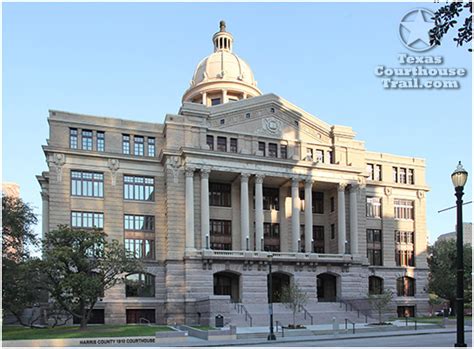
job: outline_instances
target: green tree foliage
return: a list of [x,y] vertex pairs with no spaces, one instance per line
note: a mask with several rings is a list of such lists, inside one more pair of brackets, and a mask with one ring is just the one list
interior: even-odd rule
[[293,317],[293,327],[296,328],[296,314],[300,309],[302,307],[307,304],[308,300],[307,293],[301,290],[296,281],[288,286],[283,287],[281,293],[281,303],[288,309],[292,311]]
[[[465,3],[456,1],[442,7],[435,12],[435,17],[433,18],[435,22],[435,27],[430,30],[430,44],[440,45],[442,37],[451,29],[457,27],[458,29],[457,35],[453,39],[457,44],[459,46],[470,43],[472,39],[472,2],[470,1]],[[472,52],[471,48],[467,49]],[[464,20],[461,19],[464,15]],[[460,19],[460,24],[457,23]]]
[[[430,254],[428,261],[430,270],[429,281],[429,290],[440,297],[450,301],[451,308],[455,310],[456,288],[456,258],[457,254],[456,249],[456,239],[445,240],[437,241],[434,245],[430,247]],[[465,302],[469,304],[472,300],[472,247],[465,243],[463,252],[464,262],[464,278]]]
[[29,257],[29,252],[26,246],[29,245],[36,246],[38,241],[33,231],[33,226],[37,224],[37,218],[29,204],[25,203],[19,198],[2,195],[2,257],[19,261]]
[[368,297],[369,302],[372,308],[376,310],[378,315],[379,323],[379,324],[383,324],[383,313],[389,308],[390,304],[392,301],[394,296],[392,291],[389,289],[385,289],[379,294],[369,294]]
[[116,240],[108,241],[105,233],[99,230],[88,231],[72,229],[66,226],[59,226],[57,230],[47,233],[43,242],[43,253],[42,270],[43,274],[42,287],[49,292],[52,301],[57,303],[64,311],[80,319],[81,329],[85,329],[93,308],[99,298],[103,296],[104,290],[109,289],[125,278],[126,274],[141,271],[142,267],[137,260],[128,256],[123,246]]

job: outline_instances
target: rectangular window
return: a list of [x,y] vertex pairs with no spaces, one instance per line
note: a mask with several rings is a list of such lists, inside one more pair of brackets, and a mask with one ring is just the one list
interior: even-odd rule
[[380,165],[375,165],[374,172],[374,180],[378,181],[382,181],[382,166]]
[[214,137],[211,135],[207,135],[206,138],[206,143],[208,146],[210,150],[214,150]]
[[103,213],[93,212],[87,212],[71,211],[71,227],[74,228],[91,229],[95,228],[99,229],[103,229],[104,224],[104,220]]
[[398,183],[398,169],[397,167],[393,167],[392,170],[392,174],[393,182]]
[[414,218],[414,202],[410,200],[396,199],[394,199],[394,215],[395,219],[400,219],[413,220]]
[[230,138],[230,152],[235,153],[239,152],[238,151],[238,140],[235,138]]
[[366,200],[366,215],[367,217],[371,217],[380,218],[381,216],[381,198],[377,197],[367,197]]
[[123,134],[122,137],[122,150],[123,154],[130,154],[130,135]]
[[334,212],[335,210],[335,201],[334,197],[331,197],[330,200],[330,208],[331,212]]
[[92,138],[93,132],[90,130],[82,130],[82,149],[85,150],[92,150]]
[[105,133],[100,131],[97,131],[97,141],[96,139],[97,145],[97,151],[102,152],[106,151],[105,150]]
[[212,99],[211,100],[211,104],[212,106],[221,104],[221,99],[219,98],[214,98]]
[[209,183],[209,206],[231,207],[231,184],[215,183]]
[[227,138],[225,137],[217,137],[217,151],[227,152]]
[[410,250],[398,250],[398,248],[395,252],[395,257],[396,265],[399,266],[410,266],[415,267],[414,251]]
[[125,238],[125,249],[128,253],[130,255],[138,259],[145,259],[149,260],[154,258],[155,252],[154,254],[155,246],[154,240],[142,239],[135,239]]
[[313,156],[313,149],[311,148],[307,148],[306,157],[305,161],[306,160],[309,161],[313,161],[314,157]]
[[279,189],[277,188],[265,188],[264,186],[263,191],[263,209],[266,210],[279,210]]
[[406,168],[400,168],[399,171],[400,183],[406,184],[407,182],[407,173]]
[[324,193],[322,192],[314,192],[312,196],[313,202],[312,212],[315,213],[320,214],[324,214]]
[[274,143],[269,143],[268,146],[268,156],[270,157],[274,157],[274,158],[278,157],[278,145]]
[[266,146],[265,142],[258,142],[258,149],[261,153],[262,156],[266,156]]
[[155,157],[156,153],[155,138],[153,137],[148,137],[147,142],[148,147],[147,152],[149,157]]
[[287,145],[281,145],[280,148],[280,157],[284,159],[287,159],[288,158],[287,149]]
[[313,225],[313,252],[316,253],[325,253],[324,246],[324,226],[319,226],[315,225],[314,227]]
[[77,149],[78,147],[78,130],[75,128],[70,128],[70,148],[73,149]]
[[124,214],[124,230],[152,232],[154,231],[154,216],[140,215],[134,215]]
[[232,250],[232,241],[231,224],[231,220],[214,220],[210,219],[210,233],[211,249],[216,250]]
[[331,224],[331,239],[335,239],[335,224]]
[[127,200],[152,201],[154,201],[154,177],[144,177],[138,176],[124,175],[124,199]]
[[382,234],[381,230],[375,229],[367,229],[367,255],[370,265],[382,265]]
[[140,136],[134,136],[134,155],[137,156],[144,156],[144,137]]
[[408,169],[408,184],[413,184],[411,185],[415,184],[414,181],[414,170],[412,169]]
[[280,225],[277,223],[264,223],[264,251],[279,252],[280,252]]
[[319,162],[324,163],[324,150],[318,149],[316,149],[316,158]]
[[328,152],[329,156],[330,164],[335,164],[335,162],[334,151],[330,151]]
[[81,171],[77,171],[73,170],[71,173],[71,195],[74,196],[99,197],[103,197],[104,179],[103,173]]

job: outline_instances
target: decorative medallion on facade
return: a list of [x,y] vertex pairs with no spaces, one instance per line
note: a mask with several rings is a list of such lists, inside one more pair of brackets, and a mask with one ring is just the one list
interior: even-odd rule
[[61,183],[62,179],[62,167],[66,162],[66,156],[63,154],[56,153],[51,155],[48,161],[49,165],[55,169],[56,171],[56,181]]
[[181,161],[180,157],[176,156],[170,156],[166,161],[166,169],[169,175],[173,176],[173,182],[176,183],[178,182],[178,177],[179,171],[182,165],[181,166]]
[[390,196],[392,193],[392,188],[390,187],[385,187],[384,192],[386,196]]
[[120,164],[118,159],[109,159],[108,162],[108,168],[110,169],[112,176],[111,175],[112,181],[112,186],[115,186],[116,184],[116,174],[119,168],[120,168]]

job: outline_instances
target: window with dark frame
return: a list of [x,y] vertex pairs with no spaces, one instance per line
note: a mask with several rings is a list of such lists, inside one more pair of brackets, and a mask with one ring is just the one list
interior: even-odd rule
[[264,251],[276,252],[280,252],[280,225],[277,223],[264,223]]
[[329,156],[330,164],[335,164],[335,162],[334,151],[328,151]]
[[318,149],[316,149],[316,158],[319,162],[324,163],[324,150]]
[[266,156],[266,146],[265,142],[258,142],[258,149],[261,153],[262,156]]
[[312,212],[318,214],[324,214],[324,193],[322,192],[314,192],[312,193],[312,197],[313,203]]
[[133,273],[135,274],[130,274],[126,276],[125,280],[126,290],[126,297],[155,297],[155,276],[147,273]]
[[102,152],[106,151],[105,150],[105,133],[101,131],[97,131],[97,135],[96,144],[97,151]]
[[415,295],[415,279],[407,276],[403,277],[401,277],[397,279],[397,296],[402,297],[414,297]]
[[122,153],[125,154],[129,155],[130,153],[130,135],[124,134],[122,136]]
[[151,260],[155,258],[154,240],[150,239],[145,239],[125,238],[124,246],[127,253],[135,258],[140,259]]
[[82,134],[82,149],[85,150],[92,150],[93,138],[93,132],[90,130],[82,130],[81,136]]
[[237,138],[230,138],[230,152],[235,153],[239,152],[238,151],[238,142]]
[[72,170],[71,173],[71,195],[74,196],[97,197],[104,197],[104,177],[103,173]]
[[212,98],[211,101],[211,105],[213,106],[221,104],[221,99],[219,98]]
[[224,183],[209,183],[209,206],[227,207],[231,207],[231,185]]
[[331,239],[335,239],[335,224],[331,224],[330,228],[331,230]]
[[206,138],[206,143],[208,146],[210,150],[214,150],[214,136],[210,135],[207,135]]
[[406,184],[407,182],[407,169],[405,168],[400,168],[399,171],[399,182],[403,184]]
[[330,208],[331,212],[334,212],[335,210],[335,199],[336,198],[332,197],[330,199]]
[[232,250],[232,238],[231,225],[232,225],[230,220],[214,220],[210,219],[210,244],[212,250]]
[[413,220],[414,218],[414,201],[410,200],[398,199],[394,199],[394,218],[396,219]]
[[274,143],[269,143],[268,146],[268,157],[272,157],[274,158],[278,157],[278,145]]
[[264,187],[263,190],[263,209],[266,210],[275,210],[279,211],[280,207],[279,206],[279,188],[268,188]]
[[280,145],[280,156],[282,159],[286,159],[288,158],[287,149],[287,145]]
[[138,215],[124,214],[124,230],[133,231],[154,232],[155,228],[155,217],[148,215]]
[[134,136],[134,155],[137,156],[144,156],[144,137],[142,136]]
[[393,182],[397,183],[399,182],[398,173],[398,168],[396,167],[392,167],[392,176]]
[[366,215],[367,217],[376,218],[381,218],[381,198],[379,197],[366,197]]
[[156,151],[155,138],[153,137],[148,137],[147,142],[147,153],[149,157],[153,157],[156,155]]
[[70,148],[73,149],[77,149],[78,147],[78,130],[75,128],[70,128]]
[[367,232],[367,256],[369,261],[369,265],[376,265],[380,266],[383,265],[382,250],[382,231],[378,229],[367,229],[366,234]]
[[415,184],[414,181],[414,169],[408,169],[408,181],[407,179],[408,184],[412,184],[411,185]]
[[369,276],[369,294],[371,295],[375,295],[382,294],[383,292],[383,279],[379,277],[375,276]]
[[104,225],[104,217],[103,213],[97,212],[92,212],[72,211],[71,214],[71,228],[92,229],[103,229]]
[[222,137],[218,136],[217,139],[217,151],[227,152],[227,139],[226,137]]
[[313,226],[313,251],[311,252],[318,253],[325,253],[324,244],[324,239],[325,241],[324,234],[324,226],[314,225]]
[[124,175],[124,193],[123,198],[126,200],[151,201],[154,201],[154,177],[147,177],[128,175]]

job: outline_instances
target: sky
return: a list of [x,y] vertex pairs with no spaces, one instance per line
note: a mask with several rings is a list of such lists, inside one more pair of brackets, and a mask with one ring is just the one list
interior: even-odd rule
[[[3,94],[2,173],[3,181],[19,183],[23,200],[32,204],[41,219],[41,203],[40,188],[35,176],[48,169],[42,149],[48,137],[48,109],[162,123],[166,113],[177,113],[182,97],[200,60],[212,52],[211,36],[218,30],[219,21],[223,19],[234,38],[234,52],[250,64],[262,93],[275,93],[329,124],[351,126],[356,133],[356,139],[364,141],[367,150],[426,159],[426,181],[430,188],[427,198],[427,227],[431,244],[442,233],[454,231],[455,210],[436,212],[456,204],[450,176],[460,159],[468,172],[472,173],[472,68],[471,55],[465,47],[456,47],[450,36],[442,40],[442,45],[421,53],[412,52],[402,45],[399,35],[399,24],[407,12],[418,7],[434,10],[443,4],[422,3],[36,3],[3,3]],[[467,76],[456,78],[460,85],[460,89],[422,90],[383,89],[381,78],[375,75],[376,66],[401,67],[398,58],[399,53],[414,56],[442,56],[442,67],[467,69]],[[472,205],[465,205],[464,222],[471,222]],[[465,189],[465,202],[472,199],[471,177]],[[40,233],[41,222],[35,230]]]

